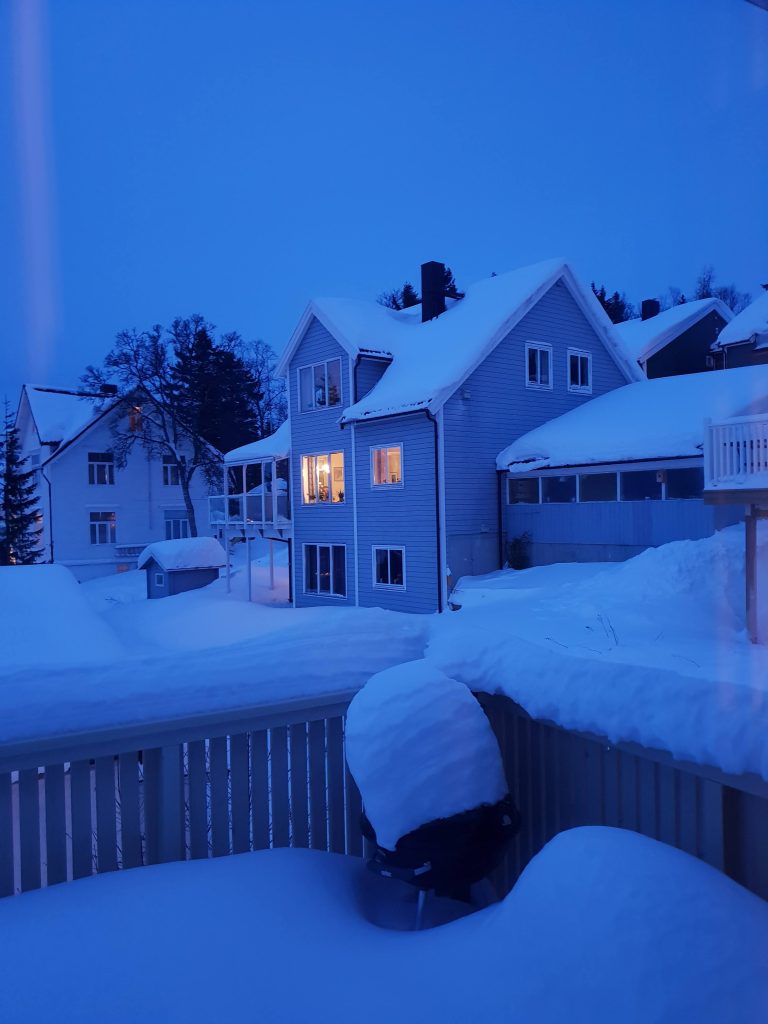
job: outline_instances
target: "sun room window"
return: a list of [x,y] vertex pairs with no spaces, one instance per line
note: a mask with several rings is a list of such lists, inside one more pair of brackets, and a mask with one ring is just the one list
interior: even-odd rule
[[341,360],[337,358],[298,368],[299,408],[302,412],[336,406],[341,403]]
[[302,456],[301,464],[302,470],[302,492],[304,504],[339,503],[344,502],[344,452],[331,452],[333,453]]
[[304,593],[309,594],[346,597],[346,547],[341,545],[304,544]]
[[402,445],[371,449],[372,467],[372,480],[374,486],[393,486],[402,485]]

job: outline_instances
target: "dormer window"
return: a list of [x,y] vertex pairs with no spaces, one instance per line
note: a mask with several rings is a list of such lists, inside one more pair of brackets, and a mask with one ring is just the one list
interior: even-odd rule
[[304,412],[337,406],[341,404],[341,359],[337,358],[298,368],[298,380],[299,410]]

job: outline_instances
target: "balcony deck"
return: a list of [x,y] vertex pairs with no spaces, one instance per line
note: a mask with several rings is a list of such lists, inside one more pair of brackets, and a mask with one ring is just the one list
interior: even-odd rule
[[710,504],[725,504],[768,505],[768,414],[740,417],[716,423],[707,423],[704,445],[704,465],[705,469],[704,500]]

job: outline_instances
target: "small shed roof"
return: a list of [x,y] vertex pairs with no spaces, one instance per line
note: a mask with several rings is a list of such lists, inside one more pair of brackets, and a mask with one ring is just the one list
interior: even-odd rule
[[149,561],[153,560],[165,571],[169,572],[192,569],[221,568],[226,565],[226,554],[218,540],[212,537],[197,537],[191,538],[155,542],[147,546],[138,558],[138,569],[144,568]]
[[768,292],[767,290],[745,309],[733,318],[720,334],[717,340],[716,346],[721,347],[734,344],[753,342],[759,347],[768,347]]
[[639,362],[644,362],[713,311],[719,313],[727,323],[734,317],[731,311],[719,298],[709,298],[676,305],[645,320],[634,319],[615,325],[613,329],[628,357]]
[[224,459],[226,465],[238,464],[272,458],[276,459],[290,457],[290,423],[287,419],[274,433],[269,436],[239,447],[225,454]]
[[544,468],[696,456],[702,453],[706,418],[716,420],[768,412],[768,365],[666,377],[630,384],[598,397],[520,437],[498,455],[497,468],[519,473]]

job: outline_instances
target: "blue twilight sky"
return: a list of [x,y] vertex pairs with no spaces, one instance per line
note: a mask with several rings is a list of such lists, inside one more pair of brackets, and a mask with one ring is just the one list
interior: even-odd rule
[[282,347],[311,295],[369,296],[416,278],[425,259],[446,260],[461,284],[550,256],[565,255],[584,278],[624,290],[635,301],[675,285],[688,290],[703,263],[714,263],[720,279],[756,293],[768,270],[768,13],[742,0],[407,0],[403,2],[257,2],[253,0],[0,0],[0,391],[13,397],[24,379],[63,387],[75,383],[86,362],[101,360],[119,328],[144,327],[198,310],[218,325]]

